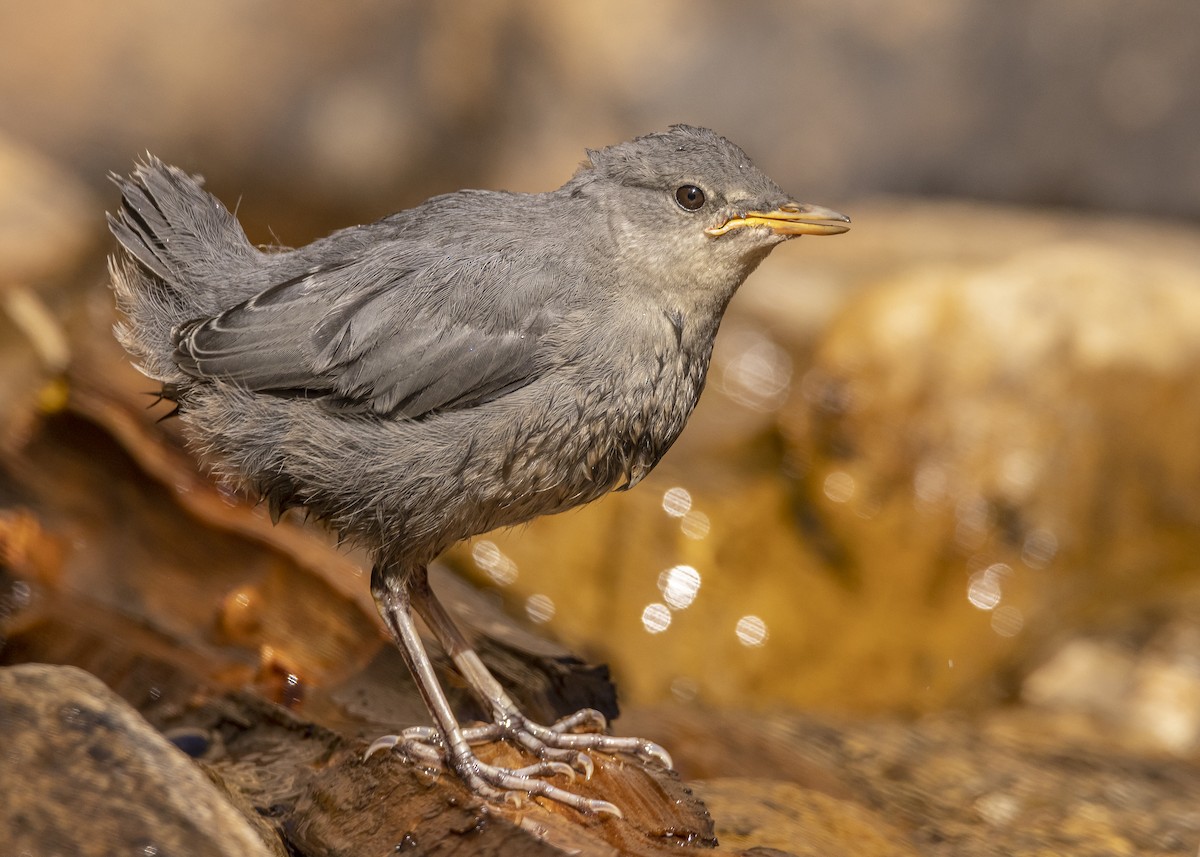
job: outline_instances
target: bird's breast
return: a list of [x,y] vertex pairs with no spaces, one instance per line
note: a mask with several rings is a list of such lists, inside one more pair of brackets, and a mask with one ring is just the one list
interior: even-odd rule
[[616,366],[608,377],[597,380],[599,389],[590,398],[599,404],[595,414],[600,430],[584,432],[588,441],[581,449],[581,468],[588,481],[607,490],[631,488],[649,474],[680,435],[703,389],[708,363],[709,349],[696,353],[680,348],[677,340],[662,343],[652,354],[636,355],[624,366]]
[[512,402],[520,425],[505,448],[501,467],[505,496],[497,499],[505,511],[502,523],[517,523],[534,515],[562,511],[597,499],[610,491],[630,488],[648,475],[680,435],[703,389],[711,348],[711,337],[694,350],[668,326],[659,337],[642,337],[635,345],[625,336],[626,348],[597,349],[589,359],[572,360],[522,392],[523,400]]

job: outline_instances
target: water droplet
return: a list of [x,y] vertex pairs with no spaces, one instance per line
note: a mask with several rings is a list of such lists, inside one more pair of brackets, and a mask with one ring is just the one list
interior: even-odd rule
[[740,643],[745,646],[752,647],[759,647],[765,644],[769,635],[766,623],[759,617],[755,615],[747,615],[739,619],[735,627],[735,632]]
[[680,518],[685,516],[690,510],[692,503],[691,495],[684,487],[672,487],[663,494],[662,507],[666,513],[672,517]]
[[655,602],[647,605],[644,609],[641,617],[643,626],[648,633],[655,634],[665,631],[671,623],[671,614],[669,608],[663,604]]
[[721,380],[721,386],[724,392],[736,401],[754,410],[769,411],[778,409],[786,399],[790,388],[793,367],[791,357],[786,350],[761,333],[754,331],[740,331],[726,338],[727,347],[735,354],[725,365]]
[[680,523],[681,532],[688,538],[699,540],[708,536],[711,526],[709,517],[705,513],[690,509],[683,517]]
[[1023,629],[1024,619],[1022,612],[1018,608],[1008,605],[996,607],[991,616],[991,627],[996,634],[1003,637],[1013,637]]
[[658,580],[658,587],[668,605],[672,608],[678,610],[686,609],[693,602],[701,583],[701,576],[694,567],[686,565],[677,565],[660,573]]
[[502,586],[511,584],[517,579],[518,569],[515,561],[503,553],[495,543],[488,540],[482,540],[475,544],[472,550],[472,556],[478,567],[483,571],[496,583]]
[[1003,563],[996,563],[983,570],[973,573],[969,580],[967,597],[971,604],[980,609],[986,611],[993,610],[1000,603],[1002,596],[1001,581],[1012,572],[1011,567]]
[[836,503],[844,503],[850,500],[855,493],[856,485],[854,478],[850,474],[843,471],[834,471],[827,475],[823,484],[823,489],[827,498]]
[[1022,548],[1022,560],[1027,567],[1035,569],[1045,568],[1054,558],[1058,550],[1058,541],[1053,532],[1045,529],[1034,529],[1028,535],[1024,541]]
[[697,682],[692,678],[685,676],[678,676],[670,683],[670,691],[675,699],[681,702],[689,702],[695,699],[699,689]]
[[551,598],[542,594],[533,594],[526,600],[525,609],[528,618],[535,623],[543,623],[548,621],[554,616],[556,608]]

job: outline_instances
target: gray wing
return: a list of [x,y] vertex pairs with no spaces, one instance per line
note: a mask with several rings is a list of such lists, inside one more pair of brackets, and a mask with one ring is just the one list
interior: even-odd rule
[[[228,380],[251,390],[320,399],[325,406],[340,410],[413,418],[430,412],[472,407],[529,384],[542,370],[537,359],[539,340],[553,314],[537,301],[525,312],[512,311],[519,302],[498,297],[502,292],[494,288],[495,266],[472,266],[478,273],[474,282],[455,276],[455,267],[444,263],[419,270],[391,270],[385,275],[358,263],[325,266],[279,283],[215,317],[186,324],[177,334],[175,360],[191,376]],[[489,272],[480,283],[479,269]]]

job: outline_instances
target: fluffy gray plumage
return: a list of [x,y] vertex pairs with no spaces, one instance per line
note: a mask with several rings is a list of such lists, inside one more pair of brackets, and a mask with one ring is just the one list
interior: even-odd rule
[[[263,252],[250,245],[236,219],[192,177],[151,157],[128,178],[117,178],[123,205],[108,221],[123,250],[111,262],[113,288],[127,320],[116,328],[119,339],[179,407],[191,438],[225,475],[264,494],[273,510],[303,505],[373,551],[372,591],[385,623],[412,671],[435,723],[378,739],[366,753],[397,747],[416,760],[444,759],[475,794],[499,801],[512,791],[541,795],[585,812],[621,814],[617,806],[554,786],[549,777],[594,769],[585,751],[629,753],[669,767],[669,754],[653,742],[607,735],[602,715],[585,709],[548,728],[528,720],[484,665],[426,583],[426,564],[456,540],[582,504],[643,479],[677,438],[702,390],[719,321],[735,290],[775,245],[797,234],[834,234],[846,230],[841,214],[793,202],[730,142],[705,129],[678,126],[595,152],[561,189],[537,195],[460,190],[369,225],[347,228],[297,250]],[[419,614],[490,714],[492,723],[463,730],[438,682],[413,617]],[[508,739],[540,761],[513,771],[481,762],[471,744]]]
[[[747,211],[771,211],[790,199],[733,144],[705,128],[676,127],[598,151],[560,189],[538,195],[469,190],[444,195],[366,226],[349,227],[297,250],[263,251],[251,246],[234,216],[202,188],[200,180],[151,157],[118,183],[124,199],[109,225],[124,251],[111,263],[113,287],[126,320],[116,330],[122,343],[178,403],[190,436],[224,474],[263,493],[276,509],[302,505],[376,551],[382,564],[397,570],[422,566],[459,539],[582,504],[643,479],[677,438],[700,395],[720,319],[735,289],[785,235],[759,225],[712,237],[703,230]],[[684,184],[701,188],[707,200],[696,212],[684,209],[674,194]]]

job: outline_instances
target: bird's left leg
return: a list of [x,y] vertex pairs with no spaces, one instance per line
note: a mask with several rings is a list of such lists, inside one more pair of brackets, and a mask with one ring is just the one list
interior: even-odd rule
[[539,762],[520,769],[508,769],[484,763],[471,751],[470,744],[485,740],[460,727],[440,686],[413,619],[411,590],[414,581],[426,585],[424,568],[399,571],[377,563],[372,575],[372,591],[380,611],[414,678],[418,688],[436,724],[436,728],[420,727],[378,739],[366,751],[367,758],[378,750],[399,747],[421,760],[437,766],[444,760],[473,792],[487,799],[503,800],[515,793],[539,795],[585,812],[621,815],[619,809],[607,801],[585,798],[552,785],[540,778],[560,773],[573,776],[574,770],[562,761],[544,756]]
[[672,767],[670,756],[660,745],[647,740],[631,737],[617,737],[606,734],[607,724],[603,714],[593,709],[582,709],[546,727],[528,719],[482,662],[431,589],[426,575],[413,581],[410,590],[413,608],[429,627],[468,684],[492,713],[493,723],[464,730],[464,735],[471,744],[508,738],[544,761],[566,762],[590,777],[594,766],[584,751],[593,750],[610,753],[628,753]]

